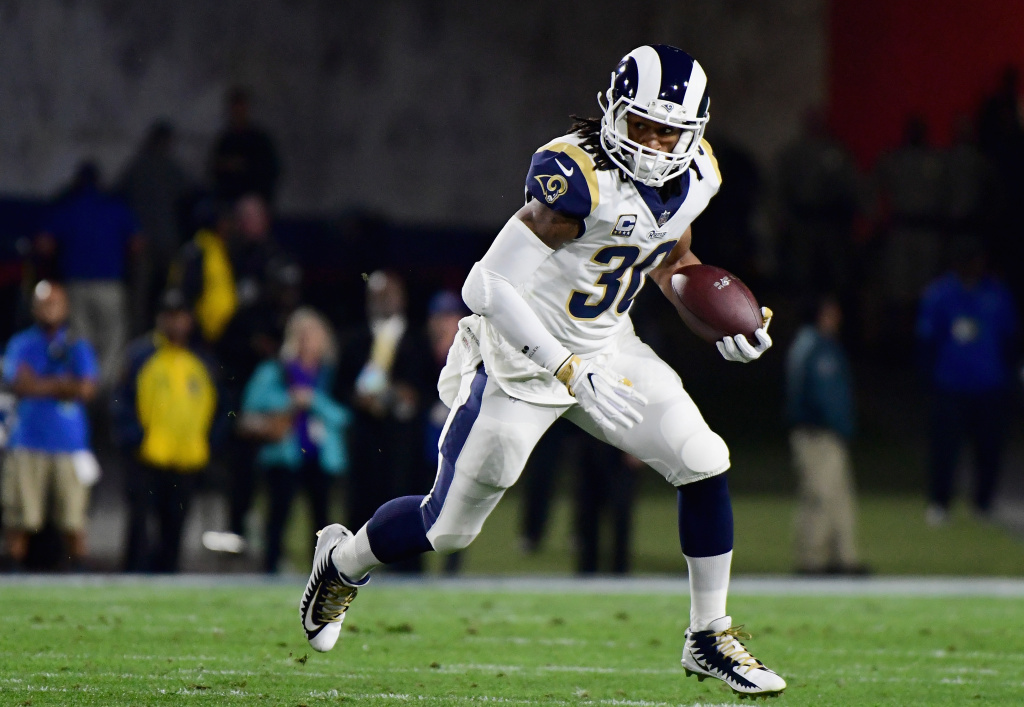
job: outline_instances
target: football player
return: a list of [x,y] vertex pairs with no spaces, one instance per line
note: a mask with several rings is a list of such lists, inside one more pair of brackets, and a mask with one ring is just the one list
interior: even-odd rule
[[[675,372],[635,335],[628,310],[648,276],[671,298],[671,276],[679,267],[700,262],[691,250],[691,224],[719,189],[721,179],[714,155],[703,135],[710,113],[705,71],[691,56],[673,46],[639,46],[624,57],[613,72],[609,89],[598,98],[603,117],[578,121],[570,133],[541,147],[534,155],[526,181],[527,203],[507,222],[466,280],[461,294],[474,314],[463,320],[437,387],[450,412],[439,444],[438,473],[427,496],[407,496],[385,503],[355,535],[337,523],[320,530],[311,574],[299,606],[310,646],[322,652],[334,647],[347,608],[375,567],[429,551],[448,553],[468,547],[506,490],[516,482],[534,445],[555,420],[563,415],[591,434],[646,462],[677,489],[680,539],[690,576],[690,625],[683,638],[682,664],[687,674],[721,679],[740,694],[765,695],[780,693],[787,683],[749,654],[725,609],[733,546],[733,519],[725,472],[731,466],[726,442],[709,428]],[[737,335],[717,343],[722,355],[730,361],[753,362],[772,345],[764,328],[755,331],[756,343]]]

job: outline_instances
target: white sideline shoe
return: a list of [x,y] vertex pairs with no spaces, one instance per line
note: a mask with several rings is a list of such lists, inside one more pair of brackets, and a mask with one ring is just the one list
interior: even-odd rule
[[352,580],[339,571],[332,560],[333,549],[354,537],[349,530],[340,524],[332,524],[318,531],[312,571],[300,602],[300,616],[307,639],[312,648],[320,652],[325,652],[333,648],[338,639],[347,609],[356,596],[358,588],[364,586],[370,579],[369,574],[359,580]]
[[705,631],[687,631],[681,662],[687,676],[696,675],[699,681],[712,677],[721,680],[730,686],[741,697],[776,697],[788,686],[784,680],[752,656],[738,639],[750,637],[738,627],[733,628],[731,617],[725,616],[713,621]]

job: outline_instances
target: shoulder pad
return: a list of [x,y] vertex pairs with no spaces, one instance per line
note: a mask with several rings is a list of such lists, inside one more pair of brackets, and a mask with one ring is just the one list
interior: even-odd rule
[[542,147],[534,154],[526,182],[526,189],[529,194],[557,212],[579,219],[588,217],[599,204],[599,192],[594,161],[582,148],[564,139],[559,139]]
[[702,138],[694,159],[703,178],[710,178],[715,184],[716,191],[722,182],[722,178],[719,168],[717,158],[715,157],[711,147],[707,140]]

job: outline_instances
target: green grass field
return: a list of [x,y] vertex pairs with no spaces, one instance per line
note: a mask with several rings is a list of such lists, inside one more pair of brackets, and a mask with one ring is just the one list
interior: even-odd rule
[[[685,679],[678,662],[688,603],[685,595],[491,591],[382,583],[365,589],[353,606],[339,645],[329,654],[317,654],[307,647],[297,617],[296,605],[302,579],[295,586],[134,583],[59,586],[51,582],[0,585],[0,703],[4,705],[278,705],[389,704],[464,705],[495,703],[515,705],[735,705],[739,700],[718,681]],[[790,688],[774,705],[1019,705],[1024,703],[1024,605],[1019,598],[976,597],[774,596],[734,595],[729,610],[755,636],[748,644],[756,655],[787,678]]]

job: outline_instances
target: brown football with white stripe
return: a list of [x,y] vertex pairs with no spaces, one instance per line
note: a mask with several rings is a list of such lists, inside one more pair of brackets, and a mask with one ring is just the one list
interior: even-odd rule
[[706,341],[715,342],[726,336],[744,335],[749,342],[756,342],[753,331],[763,326],[761,308],[750,290],[739,278],[722,268],[705,264],[696,264],[683,267],[671,277],[671,286],[676,298],[675,305],[682,319],[693,332]]

